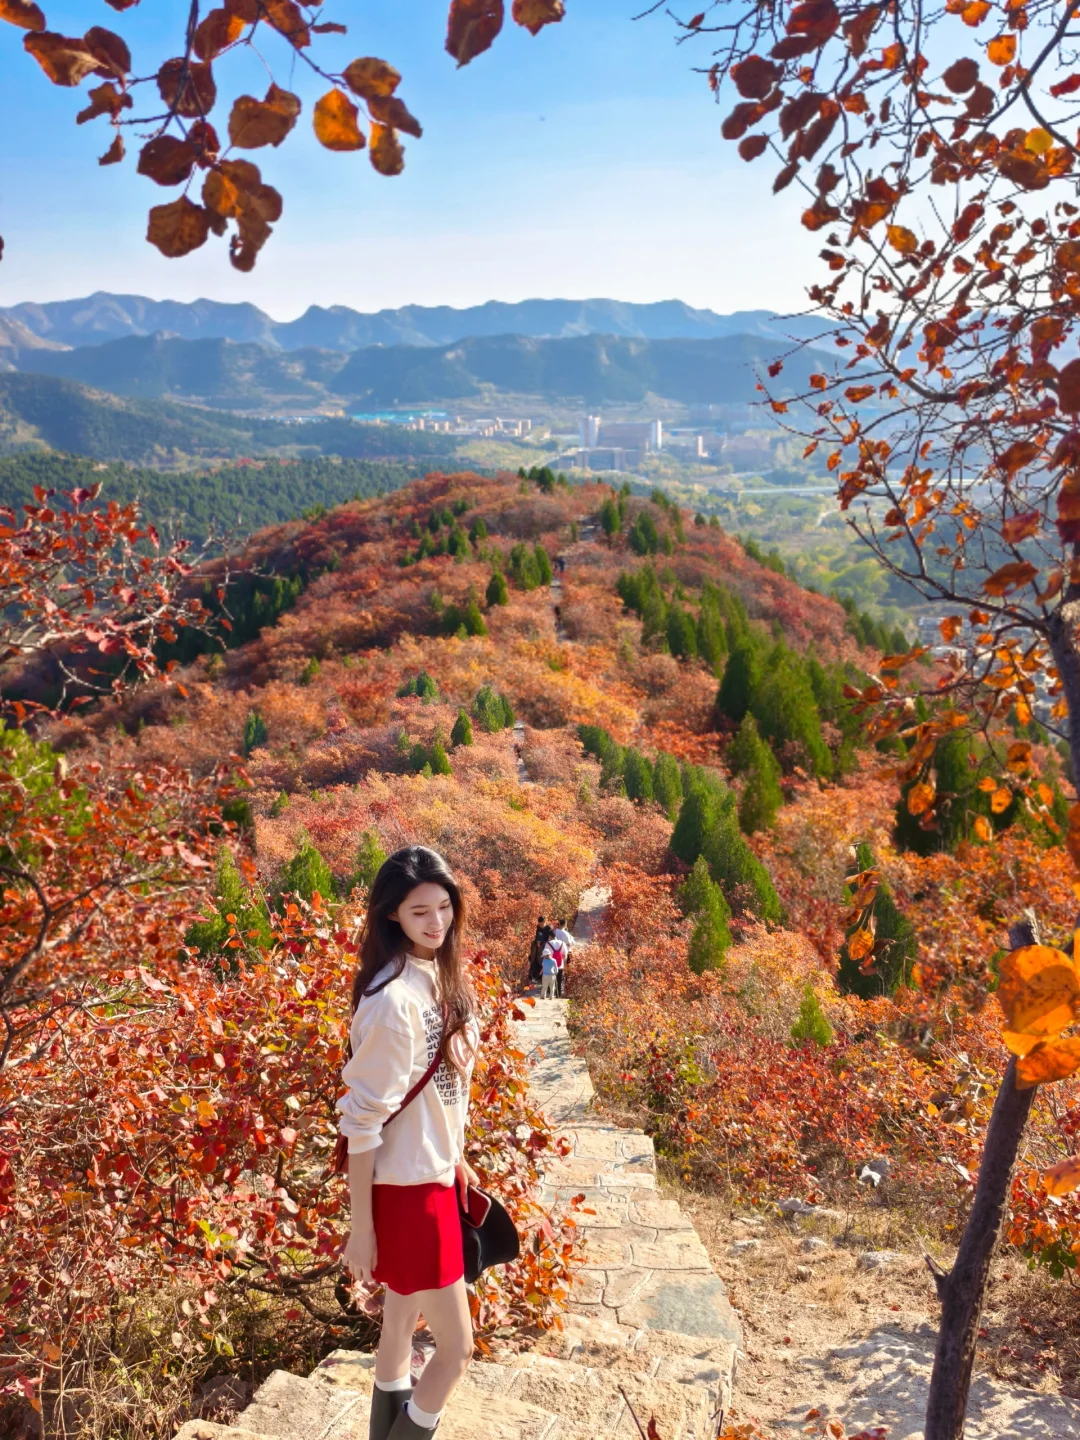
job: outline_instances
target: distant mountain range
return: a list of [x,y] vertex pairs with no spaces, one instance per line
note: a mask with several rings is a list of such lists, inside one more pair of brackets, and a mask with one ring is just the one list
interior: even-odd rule
[[[147,399],[177,398],[223,408],[309,407],[328,402],[356,410],[460,401],[505,395],[584,404],[643,403],[651,396],[686,404],[750,401],[759,398],[756,381],[780,348],[774,340],[745,334],[709,339],[645,339],[598,335],[546,340],[522,336],[473,337],[446,345],[368,347],[348,353],[310,347],[287,351],[264,344],[213,339],[188,340],[160,335],[127,338],[68,350],[35,348],[20,355],[20,370],[72,379],[119,396]],[[813,350],[793,353],[775,387],[783,394],[805,386],[815,365]]]
[[45,344],[77,347],[102,344],[119,339],[167,333],[185,340],[227,340],[291,351],[312,347],[347,352],[371,346],[445,346],[467,338],[518,335],[542,340],[600,334],[647,340],[720,338],[736,335],[757,335],[771,340],[812,339],[823,331],[823,322],[813,317],[784,317],[763,309],[723,315],[674,300],[640,305],[607,299],[538,299],[512,303],[494,301],[468,308],[409,306],[366,314],[343,306],[311,307],[297,320],[278,323],[255,305],[241,303],[157,301],[144,297],[99,292],[86,298],[37,304],[30,302],[0,309],[0,358]]

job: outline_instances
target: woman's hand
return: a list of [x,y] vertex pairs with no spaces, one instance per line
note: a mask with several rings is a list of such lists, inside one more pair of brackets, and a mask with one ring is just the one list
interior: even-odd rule
[[460,1202],[463,1209],[467,1209],[467,1194],[469,1186],[479,1187],[481,1182],[478,1175],[463,1158],[455,1167],[455,1176],[459,1191]]
[[363,1281],[368,1284],[374,1283],[372,1273],[377,1260],[375,1234],[373,1224],[352,1228],[340,1256],[342,1262],[351,1272],[355,1281]]

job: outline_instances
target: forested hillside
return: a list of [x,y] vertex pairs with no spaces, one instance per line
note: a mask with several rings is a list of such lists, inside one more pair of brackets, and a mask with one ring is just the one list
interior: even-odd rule
[[46,375],[9,373],[0,375],[0,454],[45,447],[104,461],[121,461],[144,466],[181,466],[255,455],[335,455],[351,459],[396,460],[411,458],[435,463],[455,454],[453,438],[329,418],[299,426],[206,410],[162,400],[126,399],[68,380]]
[[[0,1162],[0,1314],[24,1377],[56,1341],[51,1286],[61,1263],[79,1303],[63,1320],[65,1342],[119,1328],[131,1346],[158,1346],[136,1294],[162,1308],[184,1373],[159,1366],[140,1399],[171,1424],[210,1365],[258,1376],[363,1334],[332,1261],[345,1216],[327,1167],[356,919],[381,856],[408,841],[437,846],[463,877],[475,971],[494,1041],[477,1084],[469,1157],[511,1200],[528,1242],[522,1261],[477,1288],[479,1334],[555,1326],[578,1260],[571,1216],[539,1203],[537,1157],[558,1143],[528,1102],[504,1029],[538,914],[572,918],[585,887],[599,878],[612,892],[595,945],[569,971],[571,1023],[607,1112],[632,1117],[653,1135],[672,1180],[751,1212],[779,1200],[844,1207],[858,1225],[877,1198],[858,1177],[868,1158],[889,1156],[889,1226],[946,1254],[967,1209],[1000,1058],[999,1018],[988,1008],[953,1006],[945,1026],[927,1010],[926,974],[990,977],[1018,896],[1037,892],[1046,926],[1067,928],[1075,906],[1056,751],[1034,721],[986,737],[973,765],[947,735],[925,754],[931,784],[902,790],[895,777],[919,731],[869,741],[862,712],[883,659],[866,619],[798,585],[701,516],[604,486],[468,474],[432,475],[401,490],[260,531],[238,555],[187,577],[162,567],[120,608],[107,599],[26,654],[29,669],[2,676],[10,707],[58,700],[64,672],[108,691],[126,663],[175,665],[162,677],[0,738],[21,797],[5,842],[22,867],[4,899],[3,963],[30,946],[33,962],[0,1004],[21,1025],[0,1069],[0,1112],[19,1139]],[[1012,1253],[1057,1276],[1073,1268],[1080,1205],[1045,1193],[1038,1170],[1064,1156],[1080,1093],[1070,1081],[1036,1102],[1007,1223]],[[93,872],[102,924],[53,904]],[[1025,1379],[1037,1372],[1030,1346],[995,1362]],[[31,556],[64,517],[32,516]],[[168,581],[163,623],[139,596]],[[64,1004],[64,1045],[37,1046]],[[115,533],[104,523],[100,565],[113,565]],[[1022,775],[1037,776],[1037,804],[1026,803]],[[109,1392],[118,1409],[131,1389],[121,1377]]]

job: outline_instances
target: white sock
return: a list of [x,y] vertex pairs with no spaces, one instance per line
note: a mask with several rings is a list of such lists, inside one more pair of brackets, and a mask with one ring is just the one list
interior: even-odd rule
[[406,1410],[409,1418],[420,1427],[432,1430],[438,1425],[442,1412],[427,1412],[417,1406],[412,1398],[407,1403]]
[[376,1377],[374,1383],[376,1388],[388,1392],[398,1392],[410,1390],[412,1386],[411,1373],[407,1372],[404,1376],[391,1380],[382,1380]]

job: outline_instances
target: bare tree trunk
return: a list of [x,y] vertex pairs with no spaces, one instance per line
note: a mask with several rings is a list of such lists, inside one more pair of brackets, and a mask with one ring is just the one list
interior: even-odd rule
[[[948,1274],[934,1272],[942,1312],[927,1406],[924,1440],[962,1440],[982,1305],[992,1256],[1001,1230],[1017,1153],[1037,1087],[1018,1091],[1015,1081],[1016,1059],[1011,1058],[1001,1083],[987,1130],[975,1196],[952,1269]],[[1009,938],[1013,948],[1039,942],[1034,916],[1028,912],[1028,918],[1010,927]]]

